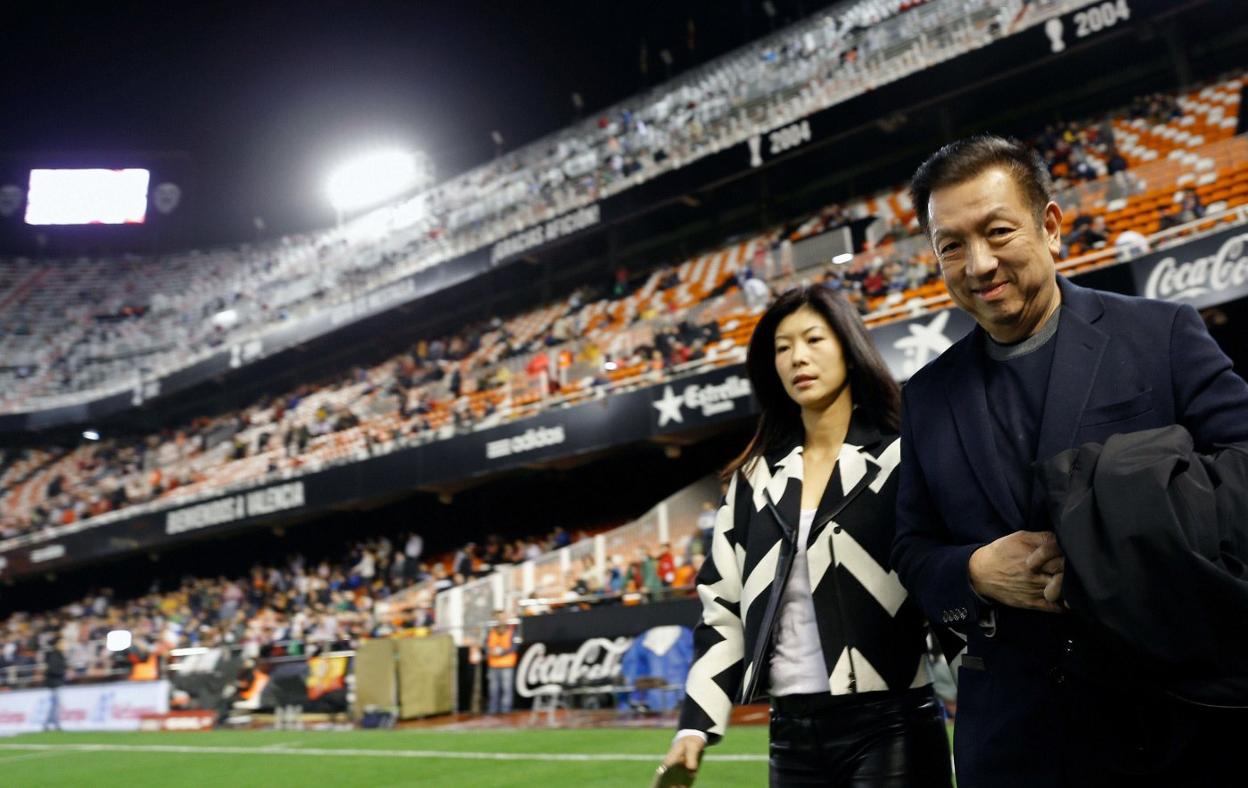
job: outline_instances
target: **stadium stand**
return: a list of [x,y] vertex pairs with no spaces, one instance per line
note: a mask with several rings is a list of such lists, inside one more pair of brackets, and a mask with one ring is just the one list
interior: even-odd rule
[[[466,615],[457,616],[459,631],[472,631],[488,624],[493,610],[491,587],[481,579],[500,571],[507,575],[511,609],[526,616],[609,603],[632,605],[693,592],[693,578],[704,553],[705,506],[698,506],[698,496],[708,487],[703,483],[663,504],[672,510],[661,527],[654,515],[597,534],[558,528],[545,535],[508,540],[495,534],[440,556],[424,557],[421,537],[410,534],[393,541],[385,537],[346,545],[340,561],[309,561],[297,553],[280,565],[255,565],[245,577],[187,577],[177,587],[123,600],[106,587],[53,611],[14,614],[0,624],[0,677],[7,688],[39,685],[47,653],[60,641],[67,660],[69,683],[124,680],[145,669],[151,656],[160,675],[190,649],[227,648],[250,660],[355,648],[362,638],[423,636],[438,626],[436,596],[447,589],[464,586]],[[119,629],[131,631],[135,644],[123,653],[108,650],[106,633]],[[523,593],[525,574],[533,578],[529,592]]]
[[399,203],[379,209],[339,229],[259,246],[167,256],[43,261],[0,259],[0,303],[4,316],[0,324],[0,413],[39,410],[133,387],[136,376],[157,376],[188,366],[228,342],[238,343],[308,312],[327,310],[354,297],[637,185],[755,135],[1041,23],[1079,4],[1071,0],[997,3],[975,0],[943,4],[896,0],[860,0],[799,23],[588,120]]
[[[451,337],[432,337],[372,368],[352,370],[335,380],[305,385],[280,397],[259,401],[242,411],[196,422],[141,439],[86,442],[71,451],[36,449],[16,453],[0,480],[0,536],[11,538],[110,517],[111,512],[185,503],[265,479],[285,478],[369,456],[394,446],[434,440],[528,416],[542,409],[669,379],[672,375],[740,360],[760,305],[750,301],[748,279],[758,278],[777,290],[811,274],[793,271],[782,241],[799,242],[848,219],[874,217],[884,226],[876,241],[846,265],[830,265],[816,278],[856,302],[869,323],[893,319],[946,302],[933,258],[900,187],[823,211],[760,235],[651,272],[634,292],[621,287],[599,295],[582,289],[565,298],[503,320],[497,318]],[[1208,229],[1202,218],[1248,204],[1248,139],[1232,135],[1243,77],[1235,74],[1189,92],[1147,96],[1104,116],[1043,131],[1033,142],[1046,155],[1060,187],[1071,258],[1072,272],[1121,260],[1110,241],[1130,230],[1146,238],[1178,223],[1188,232]],[[1108,159],[1120,143],[1132,166],[1088,180],[1073,176],[1071,159]],[[1171,147],[1145,148],[1132,130],[1146,127],[1152,139],[1165,141],[1185,129],[1199,129]],[[1105,236],[1090,244],[1078,217],[1104,220]]]

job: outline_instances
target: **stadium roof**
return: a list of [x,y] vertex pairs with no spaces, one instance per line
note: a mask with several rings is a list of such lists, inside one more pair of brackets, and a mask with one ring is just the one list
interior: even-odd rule
[[6,46],[0,50],[0,72],[8,75],[0,122],[0,154],[112,151],[186,151],[192,158],[196,182],[190,239],[199,245],[254,239],[253,217],[263,217],[269,235],[331,225],[335,217],[321,189],[328,168],[345,155],[380,143],[418,146],[432,158],[441,180],[495,156],[491,131],[500,131],[507,151],[565,126],[576,118],[571,94],[580,93],[587,115],[829,4],[820,0],[646,2],[623,4],[554,0],[538,3],[501,3],[476,0],[429,2],[272,2],[252,4],[80,3],[25,1],[6,15]]

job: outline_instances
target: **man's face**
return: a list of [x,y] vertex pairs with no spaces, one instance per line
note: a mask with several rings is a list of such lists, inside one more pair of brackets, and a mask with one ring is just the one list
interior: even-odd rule
[[1022,192],[1010,174],[1002,168],[992,168],[969,180],[931,192],[929,203],[929,231],[950,297],[998,342],[1009,343],[1020,341],[1035,332],[1060,304],[1060,294],[1056,285],[1054,258],[1060,251],[1061,210],[1054,202],[1047,204],[1040,227]]

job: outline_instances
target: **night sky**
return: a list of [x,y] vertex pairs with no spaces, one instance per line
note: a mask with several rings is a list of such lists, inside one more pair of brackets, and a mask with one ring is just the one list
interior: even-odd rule
[[[0,156],[41,162],[71,152],[166,151],[189,153],[194,175],[193,199],[183,206],[189,237],[198,245],[254,239],[253,216],[263,216],[270,235],[333,224],[321,187],[328,169],[353,153],[383,144],[420,148],[432,157],[441,180],[494,156],[490,131],[501,131],[507,151],[565,126],[576,118],[570,95],[579,91],[589,114],[665,79],[667,72],[659,51],[670,50],[672,76],[827,5],[823,0],[771,0],[777,15],[769,21],[762,0],[595,2],[575,0],[391,2],[360,0],[356,2],[246,3],[176,2],[22,2],[5,4],[0,64],[4,85],[0,109]],[[648,76],[639,70],[643,40],[648,54]]]

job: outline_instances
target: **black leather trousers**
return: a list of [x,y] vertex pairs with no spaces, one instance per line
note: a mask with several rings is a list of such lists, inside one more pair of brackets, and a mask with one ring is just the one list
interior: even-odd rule
[[835,786],[839,788],[948,788],[951,783],[951,763],[947,735],[939,704],[929,687],[898,692],[876,692],[856,696],[804,695],[773,698],[770,728],[770,785],[774,788],[793,786]]

